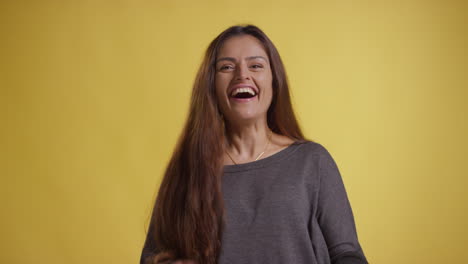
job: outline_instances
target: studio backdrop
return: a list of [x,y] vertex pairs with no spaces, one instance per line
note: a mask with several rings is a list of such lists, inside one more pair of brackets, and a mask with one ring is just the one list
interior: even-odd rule
[[465,1],[324,1],[139,1],[22,1],[4,0],[0,4],[1,159],[1,176],[0,263],[17,264],[28,263],[67,264],[76,263],[138,263],[152,208],[163,173],[186,119],[193,81],[204,52],[211,40],[230,25],[250,23],[260,27],[275,43],[286,66],[295,110],[306,137],[322,144],[331,152],[340,169],[353,210],[360,242],[370,263],[389,264],[416,264],[462,263],[466,260],[468,199],[466,194],[468,145],[467,134],[467,5]]

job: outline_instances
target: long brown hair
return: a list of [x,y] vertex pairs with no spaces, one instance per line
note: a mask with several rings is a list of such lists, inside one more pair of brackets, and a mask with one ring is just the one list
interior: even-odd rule
[[278,134],[286,136],[297,142],[306,142],[294,114],[291,102],[287,77],[281,58],[276,48],[264,32],[254,25],[237,25],[226,29],[211,42],[207,50],[194,82],[188,118],[173,154],[167,167],[161,184],[153,210],[146,243],[152,245],[152,252],[159,253],[151,258],[154,263],[170,259],[192,259],[201,264],[216,264],[220,253],[222,232],[224,224],[224,208],[221,187],[221,180],[223,173],[223,165],[224,141],[226,134],[224,123],[216,98],[215,89],[215,61],[222,44],[231,37],[248,34],[257,38],[263,45],[269,58],[273,77],[272,83],[273,93],[272,101],[267,114],[267,121],[269,128]]

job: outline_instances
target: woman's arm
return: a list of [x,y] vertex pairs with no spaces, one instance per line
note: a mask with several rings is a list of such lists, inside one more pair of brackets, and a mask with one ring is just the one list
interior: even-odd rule
[[324,147],[320,157],[320,187],[318,197],[317,220],[327,243],[328,249],[332,264],[366,264],[368,263],[358,240],[353,213],[347,195],[340,172],[333,158]]
[[140,264],[196,264],[196,262],[191,260],[185,260],[187,259],[179,260],[181,259],[174,260],[175,255],[170,252],[161,252],[157,249],[155,241],[153,236],[151,232],[152,229],[150,228],[146,237],[144,246],[143,247],[140,259]]

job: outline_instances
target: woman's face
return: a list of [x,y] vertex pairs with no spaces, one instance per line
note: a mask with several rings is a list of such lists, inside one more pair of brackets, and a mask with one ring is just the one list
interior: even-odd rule
[[216,59],[216,67],[215,82],[217,99],[222,112],[227,119],[232,122],[239,122],[258,119],[265,118],[272,99],[272,73],[268,56],[260,41],[251,35],[243,35],[229,38],[223,44]]

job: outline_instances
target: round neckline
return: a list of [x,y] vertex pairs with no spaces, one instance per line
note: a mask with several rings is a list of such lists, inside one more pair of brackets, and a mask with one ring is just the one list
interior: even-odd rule
[[259,168],[264,167],[269,164],[276,161],[280,160],[287,156],[295,150],[297,146],[301,144],[300,142],[296,141],[295,141],[289,145],[281,150],[265,158],[255,161],[253,161],[245,163],[233,165],[224,165],[222,170],[226,173],[236,172],[250,170]]

